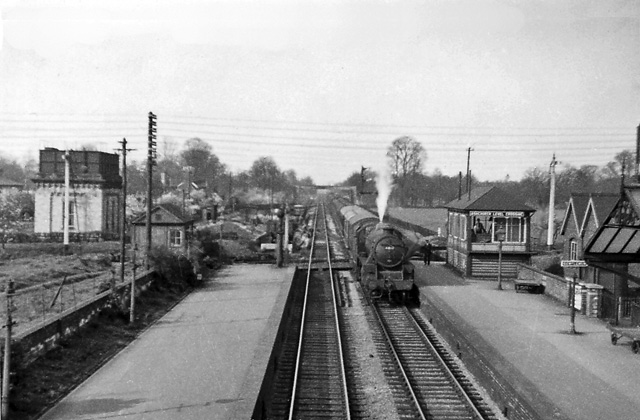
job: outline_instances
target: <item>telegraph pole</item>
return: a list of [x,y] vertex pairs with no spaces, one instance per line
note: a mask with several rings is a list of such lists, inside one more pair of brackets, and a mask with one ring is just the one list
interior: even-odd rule
[[467,172],[466,170],[467,178],[467,192],[470,200],[470,189],[471,185],[470,176],[470,154],[473,149],[470,147],[468,147],[467,152]]
[[10,364],[11,354],[12,326],[13,325],[12,316],[12,299],[14,292],[14,283],[12,279],[10,279],[6,291],[6,319],[7,321],[5,326],[6,330],[3,367],[2,390],[1,419],[5,420],[9,419],[10,380],[11,362]]
[[554,225],[555,219],[555,167],[558,163],[555,157],[555,153],[554,153],[551,161],[549,170],[550,174],[550,193],[549,208],[548,223],[547,242],[547,246],[548,250],[551,250],[553,246],[553,239],[555,227]]
[[64,216],[63,221],[63,241],[64,253],[67,254],[69,247],[69,241],[70,201],[69,191],[70,189],[70,155],[68,150],[66,150],[64,155],[65,165],[65,176],[64,180],[65,184],[64,195],[64,207],[63,212]]
[[124,282],[125,260],[125,250],[126,242],[125,244],[126,226],[126,210],[127,188],[127,163],[126,158],[127,152],[135,150],[133,149],[127,149],[127,142],[126,138],[122,138],[124,139],[118,143],[122,143],[122,148],[120,149],[122,154],[122,176],[123,180],[122,193],[122,211],[121,234],[121,271],[120,275],[121,279],[121,282]]
[[[121,150],[123,159],[122,164],[122,171],[123,183],[122,194],[123,198],[122,205],[121,241],[121,257],[120,261],[121,265],[121,273],[120,271],[121,282],[124,283],[125,279],[125,273],[126,231],[126,210],[127,188],[127,165],[126,156],[128,151],[132,151],[135,149],[127,149],[127,141],[125,137],[121,142],[122,146]],[[130,323],[133,323],[134,319],[135,289],[135,267],[131,282],[131,294],[130,317]],[[135,254],[133,257],[133,264],[135,264]],[[134,249],[131,253],[135,253]]]
[[151,112],[148,113],[148,148],[147,171],[147,178],[148,183],[147,188],[147,198],[146,221],[146,237],[147,241],[146,258],[146,268],[150,269],[150,257],[152,245],[151,213],[152,209],[152,183],[153,165],[155,164],[156,154],[156,120],[157,116]]

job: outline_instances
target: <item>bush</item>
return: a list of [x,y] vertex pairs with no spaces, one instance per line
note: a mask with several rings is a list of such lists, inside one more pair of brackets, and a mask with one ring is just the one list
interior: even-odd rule
[[156,247],[152,249],[150,256],[150,262],[152,266],[158,273],[168,286],[176,286],[180,287],[196,285],[197,279],[192,262],[184,255],[175,254],[164,247]]
[[564,270],[559,263],[556,262],[547,267],[544,271],[545,271],[551,274],[557,275],[563,277],[564,275]]

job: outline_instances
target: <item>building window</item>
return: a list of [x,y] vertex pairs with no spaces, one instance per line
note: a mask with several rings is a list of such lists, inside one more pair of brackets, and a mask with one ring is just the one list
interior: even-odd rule
[[578,245],[576,240],[574,239],[572,239],[570,243],[570,247],[569,258],[571,260],[577,260],[578,258]]
[[182,230],[176,229],[171,229],[169,232],[169,245],[172,247],[182,247],[183,237],[182,233],[183,234]]
[[491,227],[492,241],[497,243],[496,232],[500,230],[504,231],[504,242],[517,243],[524,243],[526,240],[526,234],[525,230],[526,226],[525,219],[518,217],[495,217]]

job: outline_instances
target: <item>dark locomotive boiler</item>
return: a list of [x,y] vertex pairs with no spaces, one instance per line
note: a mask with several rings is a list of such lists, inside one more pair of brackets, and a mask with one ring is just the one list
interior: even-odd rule
[[386,295],[392,300],[401,302],[418,301],[419,292],[414,282],[414,266],[409,260],[409,248],[405,242],[401,233],[389,223],[379,223],[368,234],[365,241],[367,259],[362,263],[361,272],[361,281],[365,289],[369,290],[373,298],[378,298]]

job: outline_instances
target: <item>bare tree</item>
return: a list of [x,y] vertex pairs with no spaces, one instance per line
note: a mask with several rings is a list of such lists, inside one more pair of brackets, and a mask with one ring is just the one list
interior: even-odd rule
[[403,136],[394,140],[387,151],[387,155],[394,180],[397,186],[397,191],[401,205],[405,205],[408,201],[414,203],[416,198],[414,195],[417,194],[419,189],[416,184],[420,178],[426,158],[426,152],[421,144],[413,138],[409,136]]
[[421,144],[413,138],[409,136],[405,136],[395,139],[387,151],[387,156],[390,161],[390,165],[394,176],[400,179],[422,172],[423,166],[426,159],[426,152]]

